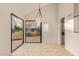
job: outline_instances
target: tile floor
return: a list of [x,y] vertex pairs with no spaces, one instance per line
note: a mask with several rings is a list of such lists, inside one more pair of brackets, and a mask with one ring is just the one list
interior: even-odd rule
[[67,50],[63,48],[64,47],[57,44],[53,44],[45,43],[26,43],[23,45],[11,54],[13,55],[11,56],[72,56],[72,54],[67,51]]

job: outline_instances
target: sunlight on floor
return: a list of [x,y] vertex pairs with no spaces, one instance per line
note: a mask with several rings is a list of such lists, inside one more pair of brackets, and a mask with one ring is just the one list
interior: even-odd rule
[[61,46],[57,44],[52,44],[44,43],[40,44],[42,43],[26,43],[23,45],[11,54],[13,55],[11,56],[72,56],[72,54],[70,53],[65,49]]

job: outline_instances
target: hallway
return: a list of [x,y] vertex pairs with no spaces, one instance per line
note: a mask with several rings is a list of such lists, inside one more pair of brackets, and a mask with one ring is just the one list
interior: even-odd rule
[[63,48],[64,47],[57,44],[54,44],[42,43],[43,44],[39,43],[26,43],[23,45],[11,54],[13,55],[11,56],[72,56],[72,54],[67,51],[67,50]]

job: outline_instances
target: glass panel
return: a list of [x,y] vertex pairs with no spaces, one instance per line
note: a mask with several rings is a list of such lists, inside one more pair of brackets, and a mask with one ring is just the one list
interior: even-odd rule
[[26,21],[26,42],[40,42],[40,31],[41,33],[40,28],[41,30],[40,26],[40,22],[39,22],[32,20],[28,20],[30,21]]
[[23,20],[22,20],[16,16],[12,14],[11,16],[12,18],[12,51],[13,51],[19,47],[21,44],[22,46],[23,40]]

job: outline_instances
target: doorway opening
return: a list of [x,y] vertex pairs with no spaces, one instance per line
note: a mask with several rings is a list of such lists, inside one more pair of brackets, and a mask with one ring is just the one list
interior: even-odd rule
[[42,43],[42,22],[39,22],[35,20],[26,20],[25,23],[25,42],[28,43]]
[[60,39],[61,42],[61,46],[62,44],[65,48],[65,18],[62,18],[61,21],[61,41]]

